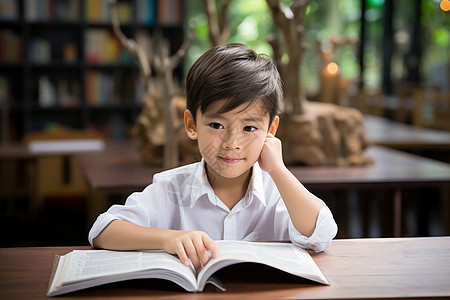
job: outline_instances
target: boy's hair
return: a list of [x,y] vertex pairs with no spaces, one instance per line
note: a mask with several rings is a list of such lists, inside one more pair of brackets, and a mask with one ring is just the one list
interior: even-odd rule
[[203,54],[193,65],[189,71],[186,79],[187,101],[186,106],[191,113],[195,122],[198,108],[203,113],[210,104],[220,100],[226,99],[227,101],[219,111],[221,113],[231,111],[246,102],[249,107],[255,100],[261,100],[270,116],[270,124],[279,113],[283,95],[281,79],[277,70],[269,57],[258,55],[250,48],[241,44],[228,44],[214,47]]

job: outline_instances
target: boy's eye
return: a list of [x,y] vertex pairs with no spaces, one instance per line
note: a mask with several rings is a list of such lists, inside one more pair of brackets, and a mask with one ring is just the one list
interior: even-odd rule
[[210,127],[214,129],[222,129],[224,128],[223,125],[219,124],[221,123],[216,123],[214,122],[210,124]]
[[245,126],[243,130],[249,132],[255,131],[257,128],[253,126]]

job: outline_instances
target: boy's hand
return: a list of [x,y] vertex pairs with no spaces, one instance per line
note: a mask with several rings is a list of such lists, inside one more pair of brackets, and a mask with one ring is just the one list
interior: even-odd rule
[[284,164],[282,156],[282,152],[281,141],[272,134],[268,133],[265,140],[263,148],[261,152],[260,157],[258,161],[261,169],[269,173],[276,169],[284,166]]
[[216,242],[208,236],[205,232],[199,231],[171,231],[164,244],[163,250],[171,254],[177,254],[184,265],[189,266],[189,260],[191,261],[196,270],[198,270],[203,266],[207,264],[210,258],[208,253],[211,253],[212,258],[216,258],[218,254],[218,248]]

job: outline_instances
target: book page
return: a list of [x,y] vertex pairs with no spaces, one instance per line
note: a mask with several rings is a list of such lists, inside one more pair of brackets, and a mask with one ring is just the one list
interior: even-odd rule
[[200,272],[198,276],[199,280],[199,288],[203,288],[206,281],[212,274],[221,268],[233,264],[243,262],[251,262],[264,264],[298,276],[325,284],[329,284],[328,282],[307,251],[301,248],[295,246],[289,243],[263,243],[239,241],[216,241],[219,248],[219,255],[216,259],[212,259]]
[[[163,251],[119,251],[97,250],[76,250],[71,253],[71,258],[64,276],[63,285],[69,285],[79,282],[98,279],[99,284],[100,283],[136,278],[162,278],[174,281],[184,287],[191,290],[196,287],[195,271],[192,267],[188,267],[182,264],[178,257],[169,254]],[[114,280],[107,280],[109,278]]]

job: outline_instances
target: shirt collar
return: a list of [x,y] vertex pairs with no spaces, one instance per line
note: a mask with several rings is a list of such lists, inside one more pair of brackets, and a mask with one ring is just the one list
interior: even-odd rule
[[266,201],[264,192],[263,179],[262,172],[263,172],[258,163],[257,161],[253,166],[252,170],[252,174],[246,194],[244,197],[244,207],[247,208],[252,202],[254,197],[260,201],[265,207],[266,205]]
[[[199,198],[205,195],[207,195],[210,202],[217,206],[217,198],[211,186],[207,177],[206,170],[206,163],[202,157],[201,163],[197,164],[197,167],[193,176],[194,177],[191,183],[191,208],[195,205]],[[252,174],[247,191],[244,197],[244,207],[247,208],[252,202],[254,197],[260,201],[266,207],[266,202],[264,192],[262,170],[257,162],[253,165]]]
[[193,178],[191,186],[191,206],[192,208],[201,196],[207,195],[210,201],[215,205],[217,205],[217,201],[215,198],[214,192],[208,180],[205,168],[205,162],[203,158],[202,158],[201,162],[197,164],[197,167],[193,175]]

